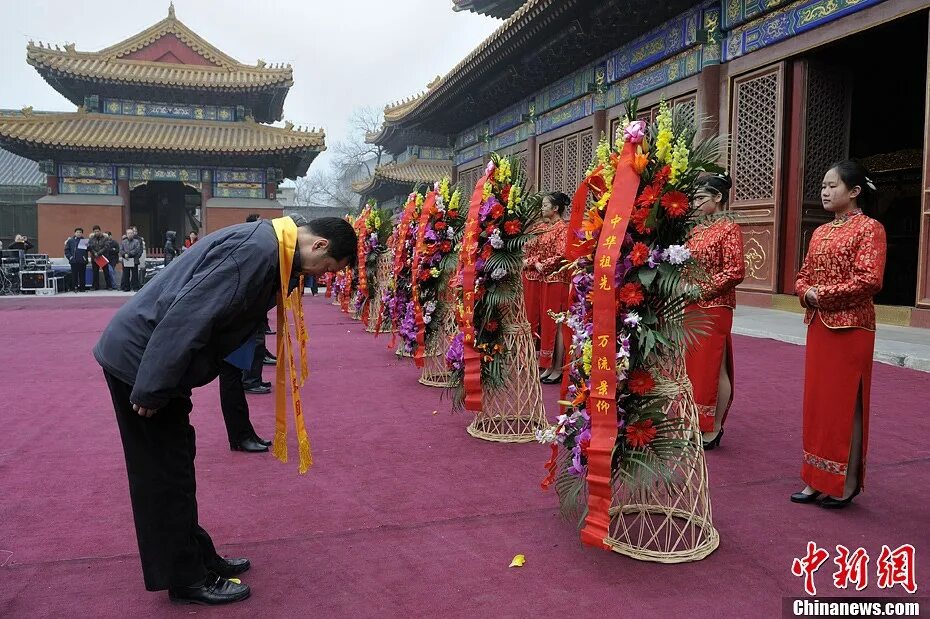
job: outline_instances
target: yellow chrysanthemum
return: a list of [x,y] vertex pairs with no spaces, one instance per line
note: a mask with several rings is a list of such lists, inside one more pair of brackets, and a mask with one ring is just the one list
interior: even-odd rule
[[592,345],[591,341],[587,341],[583,346],[582,352],[582,356],[583,368],[585,375],[590,376],[591,372],[592,362]]

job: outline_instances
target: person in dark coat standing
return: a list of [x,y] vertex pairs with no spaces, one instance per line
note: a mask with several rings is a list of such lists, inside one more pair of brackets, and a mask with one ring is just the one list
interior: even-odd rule
[[82,228],[75,228],[73,236],[67,239],[64,249],[64,254],[71,267],[72,276],[75,292],[84,292],[86,281],[86,270],[88,250],[88,240],[83,237],[84,232]]
[[106,231],[107,243],[105,254],[109,262],[109,264],[107,268],[112,282],[114,282],[114,288],[115,290],[116,274],[116,266],[119,262],[120,258],[120,243],[115,239],[114,239],[111,231]]
[[95,225],[92,229],[92,234],[88,240],[89,244],[88,248],[91,255],[90,258],[92,267],[93,281],[93,290],[99,290],[100,284],[99,277],[101,269],[103,271],[106,288],[108,290],[114,290],[114,283],[108,264],[101,266],[97,261],[97,257],[104,257],[108,262],[107,252],[109,241],[108,237],[104,234],[99,226]]
[[135,232],[133,228],[128,228],[120,246],[120,254],[123,267],[123,271],[121,283],[121,290],[125,291],[134,290],[139,290],[140,286],[138,273],[139,263],[143,250],[141,241],[135,236]]
[[[145,585],[151,591],[167,589],[171,600],[218,605],[243,600],[250,594],[248,586],[230,579],[250,568],[248,559],[222,559],[198,519],[194,466],[195,434],[188,418],[193,408],[191,391],[216,379],[225,360],[253,337],[269,309],[274,306],[281,282],[278,235],[271,220],[228,226],[201,239],[184,258],[159,275],[117,311],[93,351],[102,368],[111,395],[122,440]],[[341,218],[321,218],[295,228],[296,240],[292,272],[316,275],[342,270],[355,259],[357,240],[353,228]]]
[[176,231],[166,231],[166,238],[164,246],[164,265],[166,266],[171,263],[174,258],[178,255],[178,250],[176,244]]

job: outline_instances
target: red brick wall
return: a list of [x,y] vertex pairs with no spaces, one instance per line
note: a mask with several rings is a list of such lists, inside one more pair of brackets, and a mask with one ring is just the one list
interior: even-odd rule
[[89,236],[93,225],[99,225],[104,231],[110,230],[118,241],[122,235],[122,209],[119,205],[111,206],[52,204],[37,204],[39,246],[36,251],[55,257],[63,257],[64,241],[72,235],[75,227],[83,227],[85,236]]

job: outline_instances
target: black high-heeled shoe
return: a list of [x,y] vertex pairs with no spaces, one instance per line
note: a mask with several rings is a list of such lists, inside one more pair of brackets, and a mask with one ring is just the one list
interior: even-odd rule
[[806,504],[813,503],[821,496],[821,493],[816,491],[811,494],[807,494],[803,492],[797,492],[791,495],[790,498],[791,502],[802,504]]
[[858,487],[847,499],[838,499],[828,496],[819,503],[820,506],[829,509],[839,509],[844,508],[850,504],[855,497],[859,494],[860,490]]
[[562,382],[562,373],[557,376],[553,377],[552,376],[539,379],[542,384],[556,384]]
[[714,449],[720,444],[725,429],[721,428],[716,436],[712,440],[708,441],[703,441],[703,449],[706,451]]

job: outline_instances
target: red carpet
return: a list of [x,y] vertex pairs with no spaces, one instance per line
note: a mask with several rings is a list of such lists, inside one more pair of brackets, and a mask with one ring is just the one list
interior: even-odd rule
[[[715,522],[721,536],[720,549],[703,562],[671,566],[637,562],[614,554],[582,548],[572,524],[558,520],[555,494],[538,490],[549,448],[538,445],[499,445],[475,440],[464,433],[469,417],[451,414],[441,391],[420,386],[412,362],[398,359],[386,348],[390,337],[374,338],[321,297],[308,300],[312,373],[305,391],[315,465],[305,477],[269,456],[229,452],[215,383],[196,392],[193,420],[199,434],[197,463],[201,520],[224,555],[249,557],[255,566],[243,579],[254,588],[250,601],[222,609],[171,606],[166,595],[144,591],[132,526],[125,471],[114,415],[100,370],[89,352],[120,299],[74,297],[21,301],[0,299],[0,349],[6,359],[0,377],[0,617],[81,616],[105,617],[210,615],[287,617],[452,616],[698,616],[778,617],[783,597],[803,595],[802,580],[790,574],[791,558],[802,555],[809,539],[832,553],[815,577],[821,595],[837,595],[831,579],[835,543],[870,552],[870,586],[863,594],[902,596],[903,589],[879,590],[874,569],[882,545],[916,545],[918,594],[922,593],[930,504],[927,500],[930,374],[875,365],[868,486],[852,507],[839,513],[789,503],[787,496],[798,489],[803,348],[764,340],[736,337],[737,392],[721,448],[708,454]],[[272,436],[273,396],[250,396],[253,421],[261,436]],[[526,554],[526,567],[507,569],[512,556]],[[546,388],[554,411],[555,388]]]

